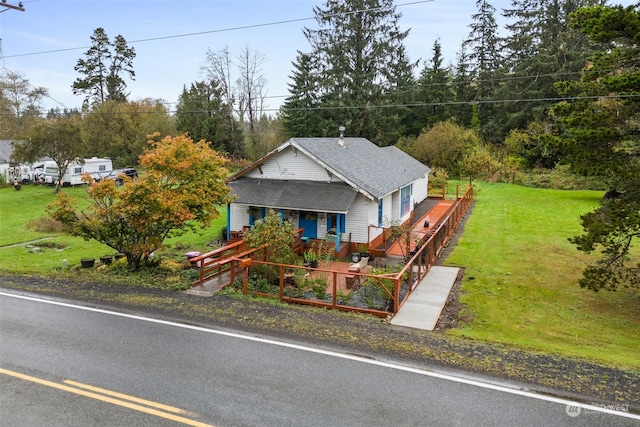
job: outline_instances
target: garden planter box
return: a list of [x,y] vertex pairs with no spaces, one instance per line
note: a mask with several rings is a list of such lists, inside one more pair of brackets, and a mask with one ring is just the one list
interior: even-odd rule
[[93,267],[95,263],[95,259],[93,258],[84,258],[82,259],[81,260],[81,264],[82,268],[91,268]]

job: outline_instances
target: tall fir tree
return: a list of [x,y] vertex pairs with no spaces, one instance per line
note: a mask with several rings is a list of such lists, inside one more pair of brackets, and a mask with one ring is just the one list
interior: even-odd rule
[[472,101],[474,97],[472,84],[473,78],[467,51],[463,45],[457,56],[457,61],[453,75],[452,81],[452,85],[454,96],[454,103],[450,108],[452,115],[455,119],[456,123],[462,126],[471,127],[474,112],[474,108]]
[[[322,126],[321,133],[325,135],[336,135],[339,126],[346,126],[348,135],[366,137],[380,145],[395,143],[395,138],[402,133],[402,114],[407,111],[401,105],[406,96],[401,90],[413,83],[413,65],[409,62],[403,43],[409,31],[401,31],[398,24],[401,14],[397,13],[393,0],[326,0],[323,7],[314,7],[317,29],[304,28],[304,33],[311,46],[310,56],[314,61],[308,65],[301,63],[309,58],[300,54],[294,67],[300,72],[308,73],[311,78],[308,87],[315,91],[314,95],[292,92],[303,88],[298,82],[292,85],[290,99],[312,99],[318,103],[310,112]],[[291,103],[283,107],[284,116],[292,116]],[[295,130],[287,127],[287,133]]]
[[451,72],[449,68],[443,66],[442,48],[439,40],[435,40],[433,47],[433,55],[428,65],[422,70],[418,80],[419,92],[419,101],[426,105],[420,108],[422,112],[422,127],[431,127],[436,123],[448,120],[451,116],[450,109],[450,104],[454,99],[451,83]]
[[320,104],[318,97],[317,84],[317,76],[314,76],[314,61],[311,55],[298,51],[296,59],[292,64],[294,69],[290,78],[292,81],[288,83],[290,95],[286,99],[283,105],[282,112],[283,126],[290,137],[309,137],[322,136],[324,127],[318,118],[318,111],[316,110]]
[[229,120],[231,106],[223,102],[220,88],[216,85],[203,82],[195,82],[188,90],[184,87],[176,111],[176,126],[179,132],[187,132],[190,137],[195,140],[203,139],[210,142],[211,146],[219,152],[224,153],[233,158],[241,158],[245,156],[245,150],[242,135],[237,124],[230,125]]
[[559,85],[562,94],[573,99],[554,105],[553,112],[562,133],[551,140],[560,147],[572,169],[586,175],[599,175],[610,184],[610,190],[605,194],[596,210],[581,216],[584,234],[569,239],[581,250],[588,253],[598,250],[602,257],[585,269],[579,285],[596,291],[603,289],[614,290],[620,287],[631,287],[640,293],[640,256],[631,248],[640,235],[640,107],[640,11],[637,6],[599,7],[581,8],[571,18],[571,24],[597,42],[605,43],[607,47],[592,56],[579,81],[567,82]]
[[477,104],[481,130],[484,137],[491,141],[496,142],[496,135],[495,128],[492,124],[491,118],[495,110],[493,102],[499,82],[499,78],[504,63],[495,15],[497,10],[486,0],[476,0],[477,11],[472,17],[471,30],[468,37],[463,43],[463,48],[469,48],[470,71],[475,79],[474,92],[474,100]]
[[135,79],[135,73],[133,67],[133,60],[136,56],[134,48],[128,46],[125,39],[119,34],[112,43],[103,28],[97,28],[91,37],[92,45],[85,54],[86,59],[79,59],[74,69],[84,76],[76,79],[72,85],[73,94],[85,94],[84,104],[87,106],[91,104],[101,104],[108,100],[119,102],[125,102],[127,97],[125,81],[123,75],[128,75],[130,79]]
[[[551,0],[512,0],[512,8],[503,10],[503,15],[513,22],[505,27],[509,33],[503,42],[507,53],[507,68],[509,72],[499,90],[497,97],[509,101],[500,108],[494,118],[500,136],[506,135],[511,128],[525,128],[532,120],[540,120],[558,94],[555,84],[560,81],[575,80],[579,79],[581,69],[585,66],[587,57],[592,54],[597,45],[577,30],[569,27],[569,15],[582,7],[603,2],[599,0],[573,0],[569,1]],[[519,103],[514,100],[525,100]]]

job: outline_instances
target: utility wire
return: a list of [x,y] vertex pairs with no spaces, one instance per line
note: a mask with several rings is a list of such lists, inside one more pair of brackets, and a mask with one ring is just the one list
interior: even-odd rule
[[[218,33],[236,31],[257,28],[280,25],[311,20],[315,20],[315,17],[307,17],[303,18],[297,18],[286,20],[276,21],[233,27],[181,34],[155,37],[135,40],[126,42],[129,44],[140,43],[163,40],[190,37]],[[20,54],[6,55],[5,58],[9,58],[29,56],[57,53],[78,50],[87,49],[92,46],[76,47]],[[322,15],[324,17],[346,16],[366,12],[384,9],[384,5],[380,7],[360,9],[361,10]],[[398,4],[394,7],[401,7],[418,4],[432,2],[436,0],[422,0]]]
[[[436,106],[484,105],[485,104],[505,104],[535,102],[545,102],[554,103],[564,101],[597,100],[602,99],[640,99],[640,94],[621,94],[617,95],[558,97],[534,98],[508,99],[501,99],[493,100],[489,99],[466,101],[452,101],[421,103],[410,103],[394,104],[372,105],[332,106],[299,107],[295,108],[289,108],[288,111],[318,111],[372,109],[401,108],[431,107]],[[211,110],[201,109],[196,110],[183,110],[180,114],[200,114],[209,113]],[[132,114],[131,110],[126,112],[82,112],[82,114],[111,114],[115,115],[124,114]],[[264,112],[279,112],[281,108],[268,108],[261,110]],[[158,114],[157,111],[137,111],[138,114]]]

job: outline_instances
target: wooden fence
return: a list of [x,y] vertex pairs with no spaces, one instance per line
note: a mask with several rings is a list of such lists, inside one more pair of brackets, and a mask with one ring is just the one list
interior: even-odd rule
[[[327,260],[317,268],[270,263],[268,259],[268,248],[248,249],[238,242],[238,246],[227,247],[193,258],[191,262],[200,262],[200,283],[212,273],[217,274],[229,268],[229,284],[234,284],[246,295],[250,294],[279,299],[286,302],[310,305],[346,311],[360,312],[385,317],[392,313],[397,313],[427,273],[449,241],[461,220],[473,202],[473,187],[470,186],[462,197],[458,198],[446,215],[438,224],[431,235],[419,246],[400,272],[373,274],[335,269]],[[277,281],[277,285],[270,284],[268,280],[250,289],[249,282],[254,273],[258,276],[267,272]],[[304,230],[297,229],[297,237],[301,236]],[[223,254],[222,249],[229,251]]]

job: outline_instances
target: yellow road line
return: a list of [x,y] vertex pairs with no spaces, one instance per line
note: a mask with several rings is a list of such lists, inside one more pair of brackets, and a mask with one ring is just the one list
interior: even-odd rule
[[125,394],[77,382],[70,380],[65,380],[64,383],[76,387],[81,388],[126,400],[157,408],[169,412],[181,414],[187,414],[184,410],[170,406]]
[[0,373],[17,378],[53,388],[69,392],[127,408],[141,412],[153,415],[195,427],[213,427],[213,426],[183,417],[124,401],[69,386],[49,381],[8,370],[0,368]]

